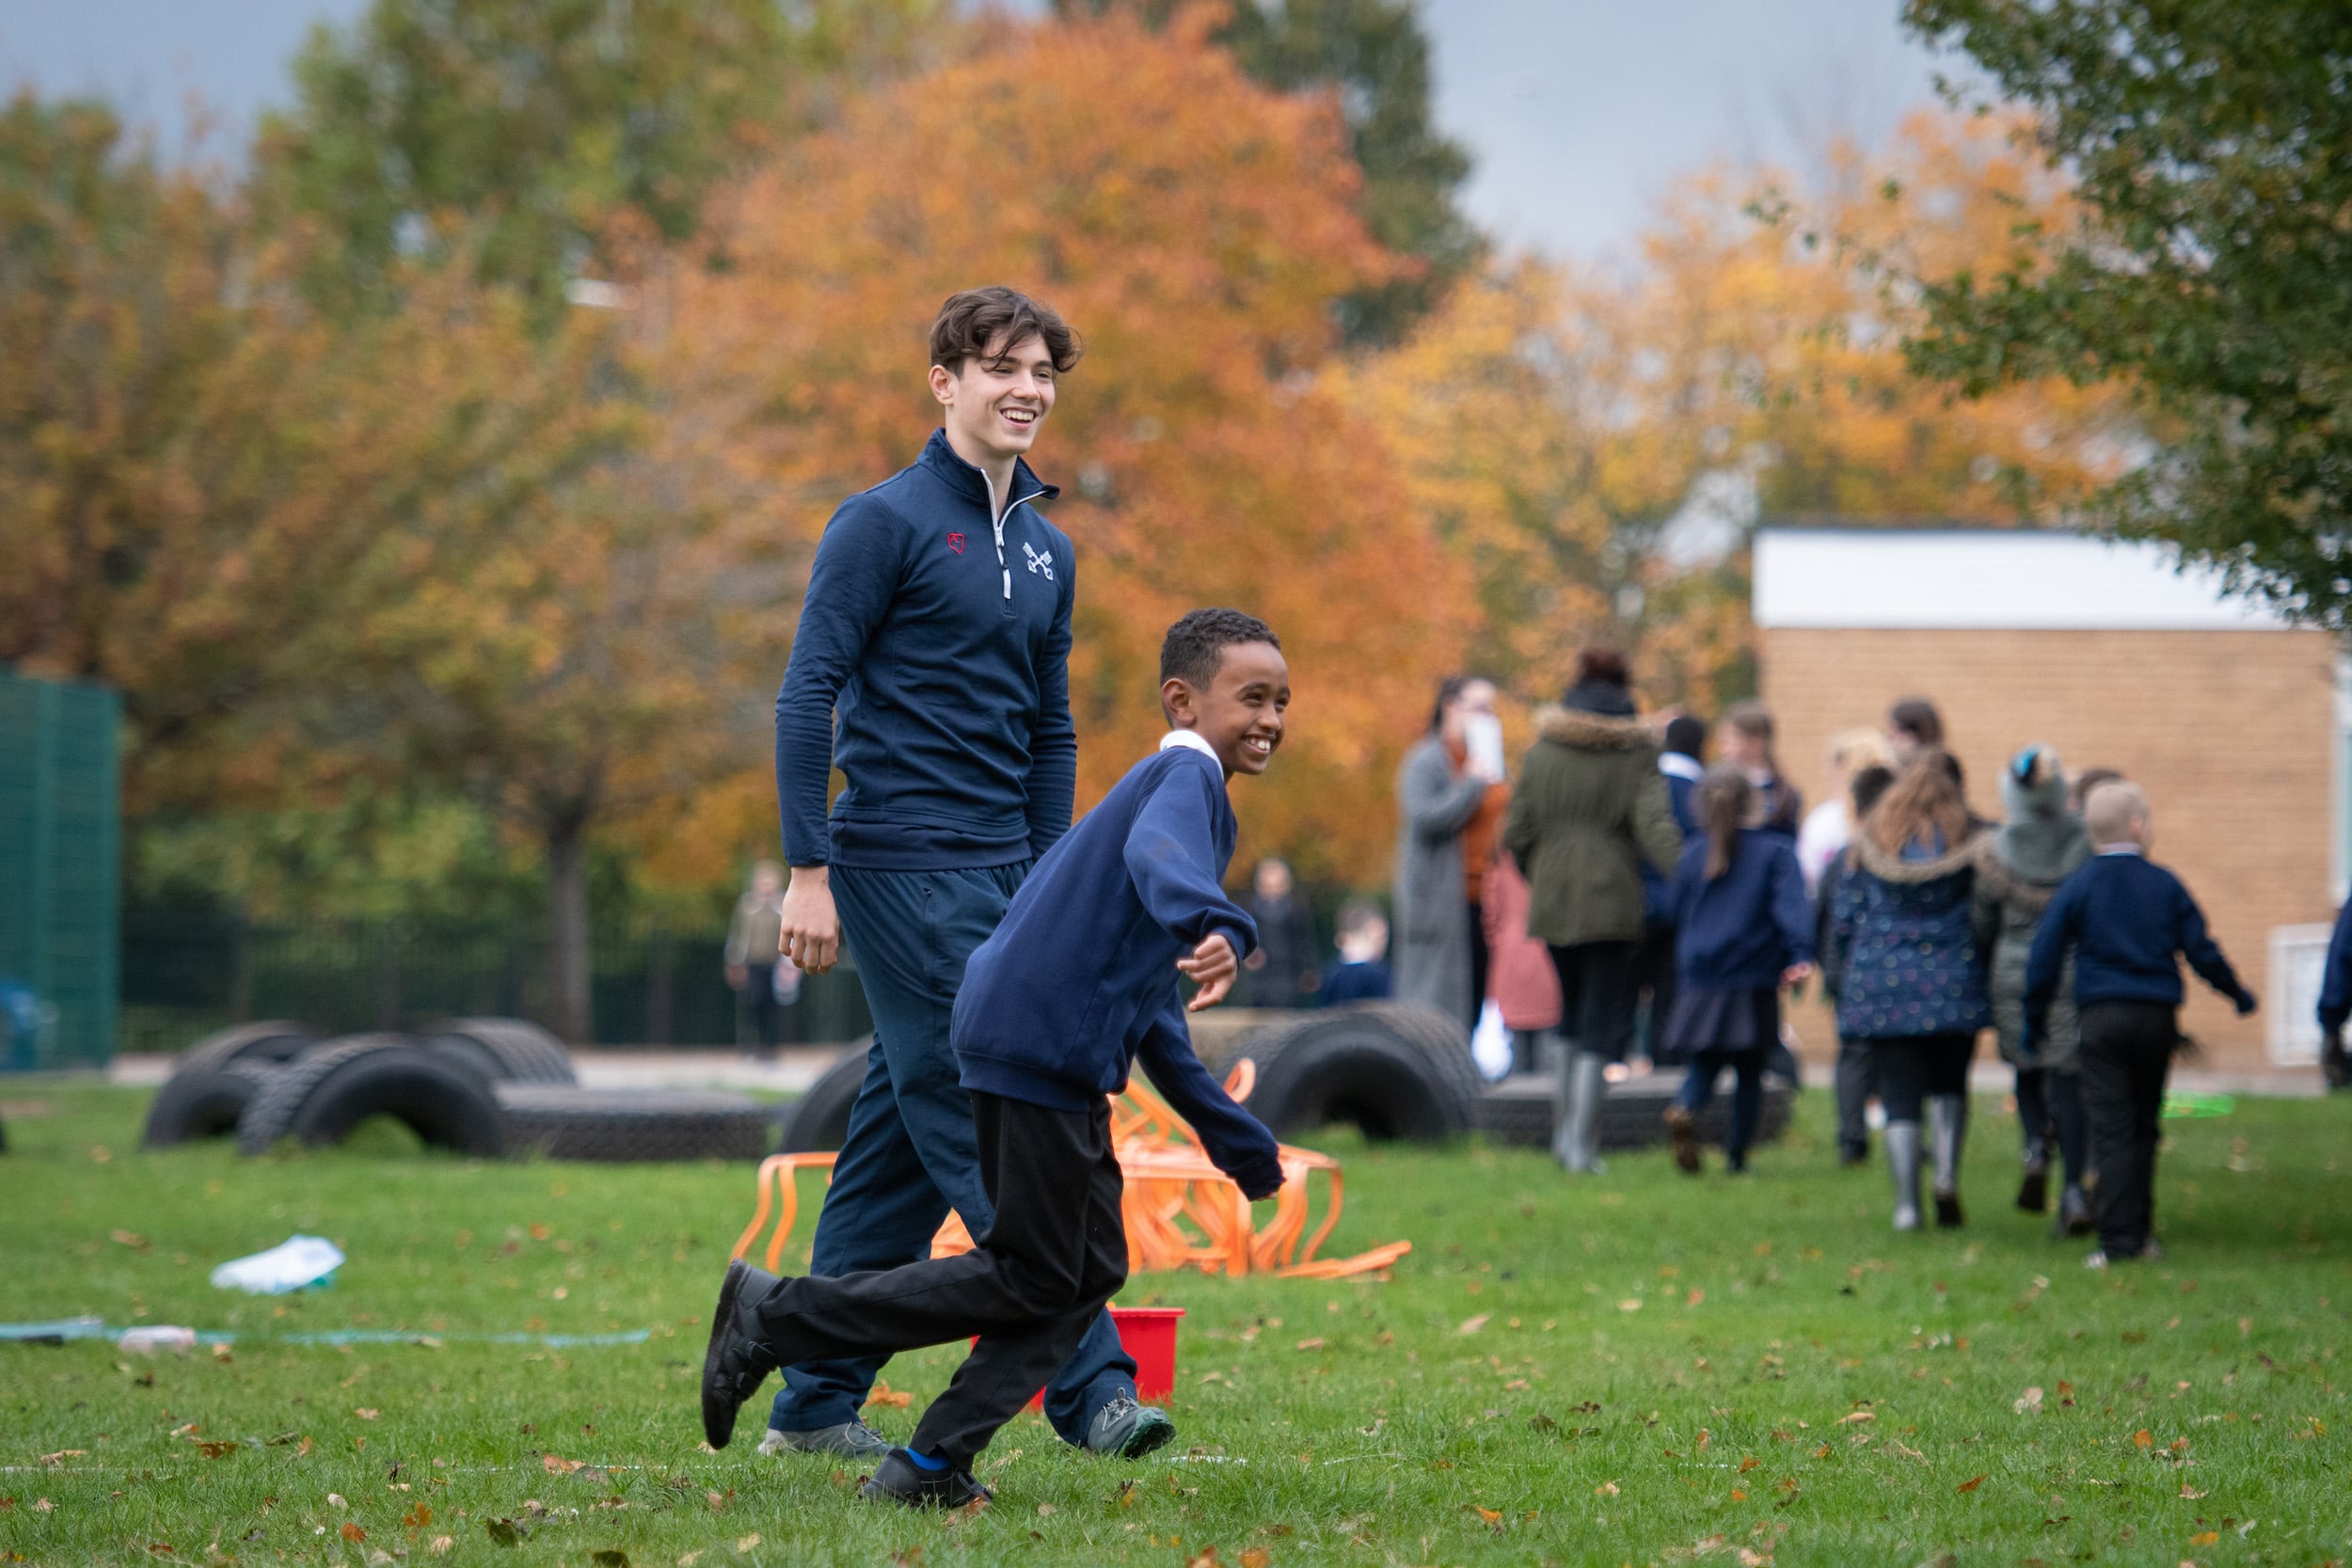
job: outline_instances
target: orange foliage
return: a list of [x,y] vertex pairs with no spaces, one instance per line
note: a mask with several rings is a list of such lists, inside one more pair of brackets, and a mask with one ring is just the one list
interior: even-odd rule
[[1582,277],[1519,262],[1466,284],[1402,346],[1349,369],[1343,398],[1398,454],[1416,501],[1478,584],[1472,658],[1532,699],[1556,690],[1580,642],[1602,638],[1632,646],[1648,694],[1708,710],[1747,688],[1750,640],[1740,551],[1755,520],[1789,515],[1996,526],[2051,519],[2122,462],[2129,432],[2115,394],[2042,382],[1968,404],[1907,375],[1898,343],[1910,317],[1901,280],[2006,256],[2021,215],[2059,216],[2068,198],[1997,122],[1921,115],[1884,155],[1837,149],[1815,193],[1790,199],[1775,183],[1702,175],[1671,193],[1629,277]]
[[[1155,35],[1119,16],[1013,32],[977,58],[873,95],[724,201],[710,229],[725,267],[674,279],[674,344],[705,398],[730,404],[741,420],[733,447],[773,500],[755,528],[804,582],[805,557],[835,503],[910,461],[936,417],[922,380],[924,336],[936,303],[957,288],[1002,280],[1053,301],[1086,339],[1087,357],[1066,382],[1035,465],[1066,489],[1053,515],[1078,546],[1073,707],[1080,733],[1080,806],[1096,800],[1158,736],[1156,650],[1165,626],[1188,607],[1226,603],[1263,616],[1285,641],[1297,698],[1283,757],[1242,802],[1248,853],[1284,848],[1313,875],[1378,876],[1391,831],[1391,772],[1435,681],[1458,656],[1468,588],[1381,447],[1318,378],[1335,350],[1329,302],[1395,272],[1353,212],[1359,178],[1329,103],[1266,93],[1204,40],[1200,16]],[[783,669],[787,626],[778,614],[771,668]]]

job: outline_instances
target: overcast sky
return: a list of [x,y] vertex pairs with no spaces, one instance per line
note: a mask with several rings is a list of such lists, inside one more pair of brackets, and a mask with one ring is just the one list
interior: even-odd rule
[[[1623,254],[1659,188],[1714,159],[1790,158],[1839,131],[1876,136],[1907,108],[1931,101],[1932,59],[1899,32],[1894,0],[1428,0],[1421,2],[1436,53],[1438,120],[1476,159],[1466,202],[1474,218],[1507,244],[1583,259]],[[314,21],[348,22],[365,0],[0,0],[0,83],[34,82],[43,92],[101,91],[139,117],[179,126],[190,93],[199,94],[235,135],[258,110],[287,99],[286,63]]]

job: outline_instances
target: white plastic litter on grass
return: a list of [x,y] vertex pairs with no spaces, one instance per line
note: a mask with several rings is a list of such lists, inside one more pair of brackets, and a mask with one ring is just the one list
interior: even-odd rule
[[116,1340],[118,1351],[151,1354],[164,1350],[184,1353],[193,1349],[197,1341],[196,1332],[192,1327],[173,1325],[141,1325],[126,1329]]
[[327,1282],[346,1258],[330,1241],[313,1236],[294,1235],[274,1248],[218,1265],[209,1276],[212,1286],[261,1294],[281,1294]]

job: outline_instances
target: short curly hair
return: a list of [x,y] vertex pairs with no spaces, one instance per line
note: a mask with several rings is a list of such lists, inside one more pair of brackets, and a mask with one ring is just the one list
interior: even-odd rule
[[930,362],[959,375],[967,360],[983,357],[993,346],[1009,351],[1034,334],[1042,341],[1057,372],[1068,372],[1077,362],[1084,349],[1078,338],[1051,306],[1000,284],[959,292],[948,297],[936,316],[930,337]]
[[1279,641],[1265,622],[1232,609],[1212,608],[1191,610],[1175,622],[1165,635],[1161,655],[1160,680],[1182,679],[1199,688],[1212,681],[1220,666],[1226,646],[1260,641],[1279,649]]

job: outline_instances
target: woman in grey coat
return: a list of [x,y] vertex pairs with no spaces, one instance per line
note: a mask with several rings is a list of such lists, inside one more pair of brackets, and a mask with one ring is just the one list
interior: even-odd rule
[[1978,947],[1987,957],[1989,998],[2001,1055],[2013,1067],[2025,1169],[2016,1205],[2030,1212],[2046,1211],[2050,1136],[2054,1131],[2063,1166],[2063,1182],[2054,1235],[2087,1235],[2093,1227],[2084,1191],[2089,1140],[2079,1085],[2079,1039],[2070,958],[2036,1055],[2023,1053],[2025,977],[2027,957],[2044,910],[2064,879],[2090,855],[2090,846],[2079,816],[2069,810],[2067,782],[2056,752],[2037,744],[2018,752],[2003,774],[2002,791],[2007,821],[1998,831],[1977,840],[1973,914]]
[[1492,851],[1502,790],[1500,769],[1492,765],[1500,745],[1473,744],[1473,731],[1494,723],[1495,689],[1487,680],[1456,676],[1442,683],[1427,734],[1408,751],[1398,774],[1399,832],[1392,893],[1396,939],[1392,996],[1423,1003],[1474,1029],[1484,996],[1485,936],[1474,890]]

